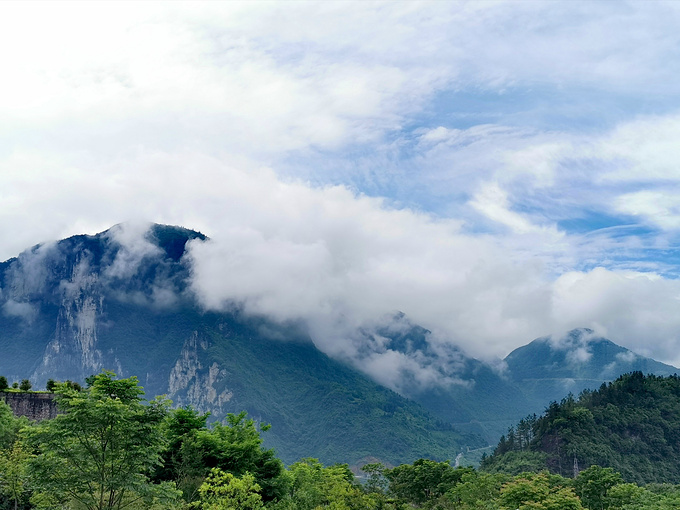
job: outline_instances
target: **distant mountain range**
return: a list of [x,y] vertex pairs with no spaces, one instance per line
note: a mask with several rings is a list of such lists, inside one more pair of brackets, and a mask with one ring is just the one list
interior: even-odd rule
[[[637,371],[659,375],[669,375],[679,372],[676,368],[636,354],[631,351],[595,334],[590,329],[575,329],[560,337],[542,337],[513,351],[499,364],[492,366],[467,356],[454,346],[447,345],[447,358],[455,359],[456,383],[423,388],[416,385],[402,387],[402,393],[422,405],[434,415],[452,424],[460,430],[481,435],[492,444],[513,424],[530,414],[540,414],[551,401],[559,401],[570,393],[576,396],[584,389],[595,389],[625,373]],[[410,324],[394,333],[387,330],[378,330],[378,334],[391,338],[389,346],[396,351],[412,355],[421,360],[428,360],[435,366],[437,356],[441,356],[441,346],[435,351],[427,340],[430,332],[419,326]],[[402,322],[409,323],[405,316],[399,316]],[[441,373],[442,379],[451,374]]]
[[676,372],[674,368],[637,355],[587,330],[574,330],[562,339],[541,338],[512,352],[501,365],[494,367],[472,358],[446,342],[434,346],[430,332],[399,314],[393,319],[400,325],[361,332],[367,337],[380,336],[382,348],[413,358],[439,375],[437,384],[423,386],[405,376],[396,394],[344,362],[330,358],[317,349],[303,325],[244,315],[237,302],[227,313],[202,311],[190,289],[191,267],[184,254],[188,242],[205,242],[204,234],[178,227],[152,225],[145,234],[135,237],[119,226],[93,236],[79,235],[54,243],[36,246],[0,265],[0,374],[13,381],[29,377],[37,388],[49,378],[80,380],[105,368],[124,376],[137,375],[149,395],[166,394],[178,405],[191,405],[220,419],[228,412],[247,410],[252,417],[274,425],[264,438],[287,463],[304,456],[355,464],[375,458],[393,464],[421,458],[452,459],[465,448],[494,443],[507,427],[529,413],[541,413],[550,401],[603,383],[633,369],[663,375]]

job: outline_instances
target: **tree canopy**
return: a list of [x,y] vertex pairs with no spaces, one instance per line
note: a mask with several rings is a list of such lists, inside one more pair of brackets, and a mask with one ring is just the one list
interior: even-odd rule
[[45,420],[27,430],[27,440],[38,454],[30,463],[37,497],[44,505],[78,505],[88,510],[120,509],[135,505],[142,500],[147,502],[159,497],[171,499],[176,496],[168,486],[151,484],[147,475],[150,469],[159,462],[164,440],[159,427],[166,417],[169,403],[161,398],[145,403],[142,398],[143,392],[136,378],[118,379],[110,372],[104,372],[89,379],[87,390],[79,392],[62,383],[55,390],[61,414],[51,420]]

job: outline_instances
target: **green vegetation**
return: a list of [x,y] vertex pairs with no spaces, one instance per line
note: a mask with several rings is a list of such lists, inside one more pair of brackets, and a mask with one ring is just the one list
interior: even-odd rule
[[595,465],[608,467],[619,473],[626,482],[647,483],[680,482],[680,465],[677,461],[680,455],[680,380],[677,375],[662,377],[633,372],[622,376],[612,383],[604,384],[596,391],[584,391],[577,400],[570,395],[559,403],[553,402],[541,417],[532,416],[523,420],[502,437],[493,455],[482,461],[482,468],[488,471],[515,474],[520,471],[546,469],[565,476],[573,476],[575,467],[582,469]]
[[[53,388],[62,413],[57,418],[34,424],[13,416],[8,406],[0,401],[0,509],[142,510],[403,510],[414,509],[437,510],[659,510],[679,508],[680,486],[656,483],[643,486],[626,482],[623,476],[609,467],[589,466],[572,479],[543,470],[526,470],[513,475],[498,468],[504,466],[513,470],[545,464],[549,454],[530,450],[540,436],[543,417],[524,420],[503,440],[504,451],[483,462],[487,472],[426,459],[389,468],[379,462],[363,465],[364,483],[360,483],[346,464],[325,465],[308,457],[285,467],[272,450],[264,447],[261,435],[270,428],[250,420],[244,412],[227,416],[225,422],[208,426],[208,416],[188,407],[171,410],[168,401],[162,398],[146,401],[136,378],[118,379],[109,371],[87,379],[87,387],[79,391],[66,383],[56,383]],[[654,388],[678,382],[644,378],[634,374],[611,385],[635,388],[635,397],[650,398],[648,383]],[[589,408],[569,404],[574,424],[592,422],[596,414]],[[594,392],[578,400],[593,399]]]
[[79,506],[88,510],[118,509],[136,505],[139,501],[149,502],[157,498],[163,499],[172,493],[169,487],[150,483],[146,474],[159,460],[164,443],[160,427],[168,413],[169,402],[161,399],[143,403],[143,390],[138,386],[136,378],[116,380],[110,371],[90,378],[87,391],[79,392],[65,385],[56,389],[59,407],[64,412],[51,420],[45,420],[26,431],[26,444],[35,452],[40,453],[29,462],[35,493],[42,504],[48,506]]

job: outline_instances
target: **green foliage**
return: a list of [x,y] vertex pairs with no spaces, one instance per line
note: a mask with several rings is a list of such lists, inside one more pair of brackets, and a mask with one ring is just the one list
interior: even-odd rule
[[[446,462],[421,459],[389,469],[378,462],[364,465],[366,485],[359,484],[347,464],[324,465],[316,459],[304,459],[285,469],[272,450],[264,447],[260,432],[270,427],[258,425],[244,413],[227,415],[225,423],[207,426],[208,416],[189,407],[168,411],[168,402],[161,399],[146,402],[135,378],[117,380],[109,371],[87,379],[88,388],[79,392],[64,382],[55,386],[62,415],[35,425],[13,417],[7,405],[0,402],[0,510],[42,508],[80,510],[126,509],[131,510],[321,510],[406,510],[417,508],[428,510],[654,510],[680,509],[680,487],[667,484],[650,484],[644,487],[629,483],[613,469],[590,466],[572,480],[549,472],[506,474],[525,465],[544,463],[545,457],[522,444],[517,435],[528,436],[522,427],[514,428],[505,441],[520,446],[506,451],[489,465],[500,472],[475,471],[471,468],[455,468]],[[561,430],[571,430],[575,426],[592,426],[598,414],[572,398],[547,410]],[[542,418],[534,421],[530,448],[541,436]],[[186,492],[182,503],[175,482]],[[580,398],[594,398],[596,391]],[[26,443],[16,440],[26,434]]]
[[62,413],[52,420],[45,420],[27,430],[28,443],[34,448],[37,455],[29,463],[36,495],[34,500],[41,506],[81,507],[90,510],[133,508],[141,502],[148,505],[159,499],[171,501],[178,495],[170,487],[149,484],[146,473],[159,461],[164,439],[159,428],[167,413],[168,402],[160,399],[149,402],[142,402],[143,391],[136,378],[118,379],[110,372],[104,372],[88,380],[89,386],[84,392],[78,392],[64,384],[57,385],[56,392],[59,406]]
[[406,464],[384,471],[385,476],[389,481],[389,489],[391,493],[401,500],[419,506],[439,498],[459,483],[464,474],[472,472],[472,468],[454,468],[447,462],[437,462],[420,458],[411,465]]
[[499,474],[493,474],[473,472],[463,474],[460,483],[445,493],[444,500],[449,504],[446,506],[462,510],[485,509],[496,508],[494,502],[498,500],[502,486],[508,479],[507,475]]
[[22,391],[29,392],[32,387],[32,383],[27,379],[23,379],[19,385],[19,389]]
[[621,483],[607,489],[607,493],[603,508],[607,508],[613,510],[634,509],[651,508],[654,503],[658,502],[661,498],[642,487],[629,483]]
[[385,477],[386,466],[381,463],[371,463],[369,464],[365,464],[361,469],[367,476],[365,484],[365,490],[369,493],[375,493],[382,494],[386,493],[389,486],[389,480]]
[[592,466],[581,472],[574,480],[574,488],[584,505],[591,510],[603,510],[609,506],[608,498],[608,491],[613,487],[623,483],[623,480],[620,474],[615,472],[610,468],[603,468],[599,466]]
[[291,465],[286,474],[288,481],[288,490],[271,508],[275,510],[313,510],[323,508],[331,508],[335,510],[369,510],[379,508],[379,497],[375,494],[366,494],[357,483],[346,465],[336,465],[325,467],[316,459],[304,459]]
[[28,424],[28,419],[24,417],[15,417],[10,407],[4,401],[0,400],[0,449],[5,450],[11,448],[14,443],[17,439],[20,430]]
[[82,391],[82,386],[78,383],[67,379],[64,383],[51,378],[46,381],[46,390],[49,392],[54,393],[57,388],[59,384],[63,384],[66,388],[71,389],[77,391]]
[[193,504],[192,508],[204,510],[259,510],[264,508],[260,494],[261,488],[250,473],[244,473],[242,477],[237,477],[230,473],[224,472],[218,468],[213,468],[209,476],[201,486],[199,490],[200,502]]
[[581,469],[594,465],[609,467],[618,472],[627,482],[648,483],[668,481],[680,482],[680,465],[676,460],[680,455],[680,378],[676,376],[661,377],[634,372],[623,376],[611,383],[603,384],[598,391],[585,391],[576,399],[570,396],[558,403],[553,402],[542,416],[532,423],[529,443],[517,440],[517,428],[513,428],[500,441],[493,455],[483,462],[482,470],[516,473],[518,461],[527,459],[525,452],[530,452],[537,464],[524,466],[533,470],[540,469],[538,455],[543,456],[542,466],[562,475],[573,475],[575,460]]
[[15,441],[12,446],[5,448],[0,451],[0,472],[2,475],[0,478],[0,490],[7,498],[11,500],[15,509],[21,505],[22,507],[27,503],[28,467],[28,461],[30,456],[20,441]]
[[173,410],[163,423],[161,429],[166,441],[165,447],[161,453],[161,463],[154,471],[153,479],[157,481],[175,481],[183,493],[185,500],[192,501],[197,498],[199,488],[212,469],[217,468],[238,478],[248,473],[253,476],[260,489],[264,502],[277,498],[284,490],[283,464],[276,456],[272,449],[263,448],[260,431],[269,429],[265,424],[258,429],[254,420],[248,419],[245,412],[227,415],[226,424],[215,423],[211,429],[206,426],[208,414],[200,414],[190,407]]
[[4,391],[8,389],[9,387],[8,381],[6,377],[4,376],[0,376],[0,391]]
[[499,499],[501,510],[581,510],[583,507],[579,499],[571,488],[553,484],[546,473],[517,477],[504,485],[501,491]]
[[206,476],[207,470],[201,453],[196,446],[196,438],[199,431],[205,429],[209,413],[201,415],[191,407],[186,407],[173,410],[163,423],[161,429],[166,441],[166,445],[161,454],[161,463],[156,467],[153,477],[154,481],[174,481],[182,492],[185,500],[192,501],[198,497],[198,490]]
[[548,455],[542,452],[530,451],[509,451],[502,455],[489,457],[481,463],[480,468],[491,473],[505,473],[511,475],[518,475],[524,472],[539,472],[546,469]]
[[266,449],[261,446],[263,441],[253,419],[247,419],[245,411],[238,414],[227,414],[227,424],[216,423],[212,429],[201,429],[197,431],[193,447],[200,455],[203,465],[208,468],[219,468],[240,477],[246,473],[251,473],[261,488],[263,500],[267,501],[275,498],[283,492],[282,482],[283,463],[276,457],[273,449]]

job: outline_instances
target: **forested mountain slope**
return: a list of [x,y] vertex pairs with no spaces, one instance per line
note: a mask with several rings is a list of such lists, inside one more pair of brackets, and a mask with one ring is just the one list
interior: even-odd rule
[[119,226],[93,236],[83,235],[36,247],[0,265],[0,373],[15,381],[28,377],[36,387],[43,387],[48,378],[79,380],[107,368],[122,376],[138,376],[148,395],[166,394],[178,405],[192,405],[201,412],[212,411],[212,419],[223,419],[226,413],[246,410],[252,418],[274,425],[265,438],[286,463],[304,456],[318,457],[325,462],[357,462],[368,456],[394,465],[423,456],[441,459],[454,458],[463,447],[482,444],[479,437],[457,433],[450,424],[429,415],[423,408],[317,350],[304,328],[294,324],[281,324],[262,317],[244,316],[235,305],[231,312],[215,313],[202,310],[188,288],[190,266],[183,256],[188,242],[206,240],[204,234],[177,227],[154,225],[143,235],[134,236]]
[[44,385],[48,378],[80,380],[105,368],[124,376],[137,375],[149,395],[168,394],[177,405],[191,405],[220,419],[227,413],[247,410],[252,417],[275,425],[265,439],[288,463],[303,455],[320,457],[324,462],[347,461],[351,463],[373,456],[392,464],[426,456],[438,459],[455,458],[462,448],[494,444],[507,427],[529,413],[541,413],[550,402],[585,388],[594,388],[624,372],[637,369],[665,374],[675,369],[642,357],[584,330],[574,330],[561,339],[539,339],[511,353],[504,362],[492,366],[468,356],[449,339],[440,338],[398,313],[382,327],[356,333],[365,344],[380,349],[383,356],[403,359],[429,374],[429,384],[423,384],[416,374],[400,371],[391,378],[398,381],[397,394],[376,383],[367,373],[359,373],[360,361],[353,367],[318,350],[303,323],[275,321],[271,318],[244,314],[236,302],[218,312],[203,310],[192,291],[192,260],[185,256],[192,243],[207,242],[205,234],[178,227],[148,224],[142,230],[122,225],[96,235],[82,235],[35,247],[0,265],[0,373],[11,380],[30,379],[36,388]]
[[680,455],[680,378],[675,375],[664,377],[633,372],[624,375],[594,391],[586,391],[576,399],[571,396],[549,406],[545,413],[539,417],[531,417],[521,422],[501,439],[493,455],[482,464],[485,470],[510,472],[546,468],[558,474],[568,475],[592,465],[612,468],[620,473],[626,481],[641,483],[680,481],[680,465],[677,461]]

